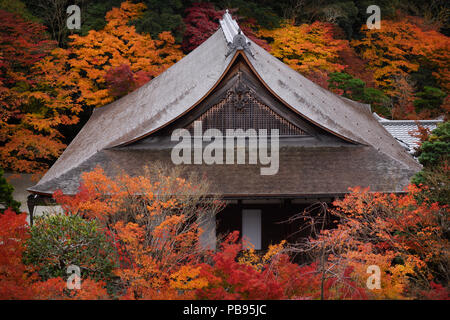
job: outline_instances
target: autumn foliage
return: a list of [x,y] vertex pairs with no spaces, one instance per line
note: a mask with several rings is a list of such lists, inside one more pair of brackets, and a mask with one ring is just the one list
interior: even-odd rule
[[[195,3],[190,7],[185,10],[186,16],[184,22],[186,26],[182,46],[184,52],[188,53],[196,48],[211,36],[215,32],[219,29],[219,20],[222,19],[225,10],[216,10],[213,4],[208,2],[204,2],[200,3]],[[237,9],[230,9],[228,13],[236,15],[233,17],[239,20],[241,30],[248,38],[267,50],[271,49],[270,48],[266,41],[258,36],[254,29],[259,29],[258,27],[252,19],[239,19],[242,18],[235,14]]]
[[128,23],[141,15],[146,5],[123,2],[120,8],[114,8],[106,14],[107,25],[100,31],[92,30],[85,36],[77,35],[71,36],[67,48],[60,48],[47,37],[44,26],[38,23],[26,21],[19,16],[0,10],[0,162],[1,166],[17,172],[43,172],[60,155],[66,146],[66,138],[63,130],[80,122],[80,113],[91,108],[102,106],[138,88],[181,59],[182,53],[170,32],[163,32],[154,40],[147,34],[140,34]]
[[[56,216],[46,218],[30,231],[25,214],[17,214],[9,210],[0,215],[0,298],[5,299],[345,299],[448,299],[449,245],[446,233],[448,226],[448,207],[432,202],[420,188],[411,186],[405,195],[372,193],[365,189],[354,188],[345,198],[335,201],[334,207],[326,214],[336,220],[336,228],[325,228],[296,244],[283,242],[269,247],[263,254],[251,249],[244,249],[238,232],[232,232],[213,250],[202,242],[203,227],[211,216],[219,213],[224,203],[219,199],[205,196],[209,187],[204,180],[194,176],[179,177],[184,174],[153,166],[142,176],[133,177],[123,174],[110,178],[99,168],[83,175],[83,184],[76,196],[66,196],[59,192],[54,197],[63,207],[68,219],[60,219]],[[69,290],[66,286],[66,265],[60,261],[82,264],[83,269],[81,290]],[[367,288],[367,268],[372,265],[380,267],[380,289]],[[114,264],[104,264],[101,257],[96,255],[94,247],[83,247],[87,242],[99,244],[107,259],[118,258]],[[309,258],[301,265],[292,261],[291,252],[306,254]],[[45,247],[48,241],[43,257],[33,256],[36,242]],[[309,223],[314,224],[317,217],[309,217]],[[113,266],[108,277],[103,271]],[[104,234],[99,239],[97,232]]]
[[364,58],[368,59],[370,68],[374,69],[379,67],[375,74],[375,78],[378,84],[389,89],[388,93],[395,93],[395,76],[406,76],[409,72],[418,70],[422,61],[426,60],[436,68],[433,75],[437,78],[438,83],[442,85],[448,90],[449,78],[449,71],[448,69],[450,57],[448,55],[450,42],[447,37],[434,30],[429,30],[425,29],[423,21],[410,17],[406,17],[398,21],[394,21],[386,22],[383,28],[379,29],[372,29],[362,28],[365,36],[362,40],[357,40],[352,43],[362,54]]
[[[438,32],[434,29],[426,26],[426,23],[421,19],[407,16],[395,21],[383,21],[383,28],[370,30],[363,26],[362,31],[363,35],[362,39],[352,41],[352,45],[355,49],[368,63],[368,68],[373,71],[376,84],[384,90],[386,94],[394,98],[398,114],[397,117],[404,117],[413,112],[414,91],[423,89],[421,74],[426,71],[430,73],[433,85],[448,93],[450,72],[449,70],[450,60],[449,52],[450,42],[449,38]],[[421,118],[435,116],[439,109],[431,113],[424,113]],[[440,113],[448,112],[448,104],[441,107]],[[423,110],[416,110],[418,114]]]
[[16,171],[36,171],[44,168],[43,162],[50,160],[61,153],[65,146],[59,141],[60,135],[56,127],[61,123],[64,111],[55,106],[49,106],[44,110],[40,104],[36,103],[30,93],[31,88],[36,85],[36,79],[32,73],[33,65],[43,59],[56,44],[45,35],[45,27],[37,23],[26,21],[21,17],[0,9],[0,165],[5,168],[10,168]]
[[158,75],[180,59],[183,55],[170,32],[162,32],[157,39],[152,39],[150,35],[137,33],[134,26],[130,26],[129,22],[142,14],[145,5],[128,2],[123,2],[119,8],[113,8],[106,16],[107,23],[104,29],[98,31],[92,30],[85,36],[71,35],[70,49],[67,53],[67,61],[71,67],[72,81],[77,82],[83,102],[92,106],[101,106],[113,101],[118,92],[124,94],[128,91],[120,92],[120,86],[116,85],[110,78],[115,74],[108,70],[112,68],[121,68],[125,65],[132,77],[129,91],[145,83],[144,79],[150,80]]
[[348,47],[348,42],[344,40],[336,39],[333,36],[334,25],[328,23],[316,22],[310,25],[306,24],[296,26],[288,22],[284,26],[273,30],[262,30],[258,33],[262,37],[272,39],[271,46],[271,53],[295,70],[317,81],[321,84],[327,80],[327,73],[344,71],[345,67],[341,62],[339,57],[339,53]]
[[344,199],[333,202],[336,208],[331,210],[332,217],[340,220],[336,228],[320,230],[320,234],[306,242],[308,248],[314,248],[323,259],[322,265],[325,277],[351,270],[350,276],[361,289],[366,283],[368,266],[375,265],[381,269],[381,287],[367,292],[368,297],[379,299],[394,299],[415,298],[437,294],[438,290],[441,298],[449,298],[448,284],[450,271],[449,243],[447,234],[449,219],[447,206],[440,206],[435,202],[430,201],[422,189],[411,185],[406,195],[372,193],[367,189],[355,188]]
[[[104,106],[137,89],[161,73],[197,47],[219,29],[219,21],[225,11],[225,2],[219,1],[194,3],[178,1],[164,3],[148,1],[138,2],[125,1],[112,4],[88,2],[83,10],[82,32],[69,32],[63,23],[53,21],[54,13],[31,11],[42,19],[34,19],[28,7],[33,7],[33,1],[23,3],[16,1],[9,6],[5,0],[0,11],[0,165],[5,169],[17,172],[43,172],[55,161],[88,118],[94,108]],[[430,21],[425,13],[423,17],[412,17],[401,11],[383,16],[382,29],[370,29],[360,24],[363,12],[341,15],[343,11],[360,10],[351,1],[340,4],[324,2],[323,8],[304,1],[280,13],[278,4],[269,2],[262,4],[251,1],[234,1],[235,8],[228,8],[247,37],[317,84],[357,101],[372,104],[372,110],[387,118],[400,119],[427,119],[442,116],[448,117],[450,108],[449,83],[449,39],[438,19]],[[360,83],[358,90],[367,94],[346,94],[328,87],[339,72],[338,78],[349,77]]]
[[66,280],[60,277],[48,279],[46,282],[39,278],[34,267],[23,263],[22,256],[26,249],[25,245],[26,241],[30,236],[29,227],[26,221],[26,214],[17,214],[11,210],[7,210],[0,215],[0,300],[15,299],[99,299],[108,297],[102,281],[98,282],[88,279],[86,280],[82,289],[74,291],[70,291],[66,289]]
[[221,19],[223,12],[215,10],[214,6],[211,3],[205,2],[203,3],[196,3],[191,7],[186,9],[186,16],[184,20],[186,26],[185,35],[183,41],[183,50],[186,52],[190,52],[202,43],[214,33],[219,28],[219,19]]

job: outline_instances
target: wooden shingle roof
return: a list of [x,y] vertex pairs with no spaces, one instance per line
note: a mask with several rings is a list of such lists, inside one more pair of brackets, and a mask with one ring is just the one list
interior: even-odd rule
[[[107,168],[120,153],[125,170],[133,171],[132,163],[140,161],[134,150],[124,153],[124,146],[149,136],[192,110],[219,84],[238,56],[243,57],[264,86],[289,109],[316,126],[352,144],[360,147],[356,149],[350,146],[343,149],[295,148],[284,154],[286,160],[284,169],[281,157],[279,177],[254,177],[253,189],[235,181],[244,176],[245,166],[239,165],[231,171],[225,193],[244,194],[284,193],[288,194],[342,192],[361,181],[379,191],[400,191],[414,172],[420,170],[420,166],[372,115],[367,105],[342,98],[310,81],[246,38],[243,46],[234,46],[232,40],[240,32],[227,12],[219,29],[205,42],[166,71],[137,90],[108,105],[95,109],[90,119],[60,157],[39,182],[29,192],[49,194],[59,189],[72,194],[79,184],[79,172],[91,170],[97,165]],[[211,178],[219,174],[220,168],[216,166],[197,170],[206,170]],[[145,155],[147,163],[154,158],[165,158],[160,154],[148,150]],[[300,179],[311,180],[311,185],[302,187]],[[340,175],[346,173],[354,178],[345,178]],[[333,157],[340,160],[333,163]],[[282,184],[284,177],[288,181]]]

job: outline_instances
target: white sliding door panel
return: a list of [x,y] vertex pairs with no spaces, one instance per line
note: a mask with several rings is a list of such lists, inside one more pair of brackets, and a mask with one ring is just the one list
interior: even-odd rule
[[206,218],[204,217],[203,221],[199,221],[198,220],[200,228],[204,231],[203,232],[200,236],[200,243],[202,248],[205,249],[215,250],[216,248],[216,244],[217,240],[216,235],[216,218],[215,216],[211,216]]
[[[256,251],[261,249],[261,210],[257,209],[244,209],[242,212],[242,234],[244,241],[244,248],[248,249],[253,247]],[[245,242],[250,242],[250,245]]]

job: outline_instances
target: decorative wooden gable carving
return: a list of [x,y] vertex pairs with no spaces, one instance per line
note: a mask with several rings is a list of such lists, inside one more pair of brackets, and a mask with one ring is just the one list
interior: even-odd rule
[[203,130],[212,129],[218,129],[225,133],[227,129],[253,129],[257,130],[262,129],[267,129],[270,133],[270,129],[279,129],[279,136],[298,136],[307,135],[307,133],[291,122],[281,116],[258,98],[258,94],[241,79],[241,71],[239,71],[237,82],[225,92],[220,101],[214,104],[196,119],[189,124],[186,128],[193,134],[194,121],[201,121]]

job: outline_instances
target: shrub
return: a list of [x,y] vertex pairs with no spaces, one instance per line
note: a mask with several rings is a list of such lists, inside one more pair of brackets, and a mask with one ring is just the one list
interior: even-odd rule
[[77,265],[81,270],[81,277],[99,280],[110,279],[113,277],[112,271],[117,265],[117,254],[112,242],[108,239],[96,220],[88,220],[76,215],[55,214],[37,218],[35,223],[31,230],[30,237],[26,243],[26,249],[24,253],[24,263],[36,267],[40,276],[44,280],[58,277],[67,278],[67,267],[71,265]]
[[427,198],[431,202],[438,202],[442,205],[450,205],[450,187],[449,183],[450,179],[449,161],[450,149],[450,122],[446,122],[441,124],[428,136],[427,140],[423,142],[418,151],[418,160],[425,167],[413,177],[412,181],[416,186],[423,185],[427,187],[422,188],[422,198]]

